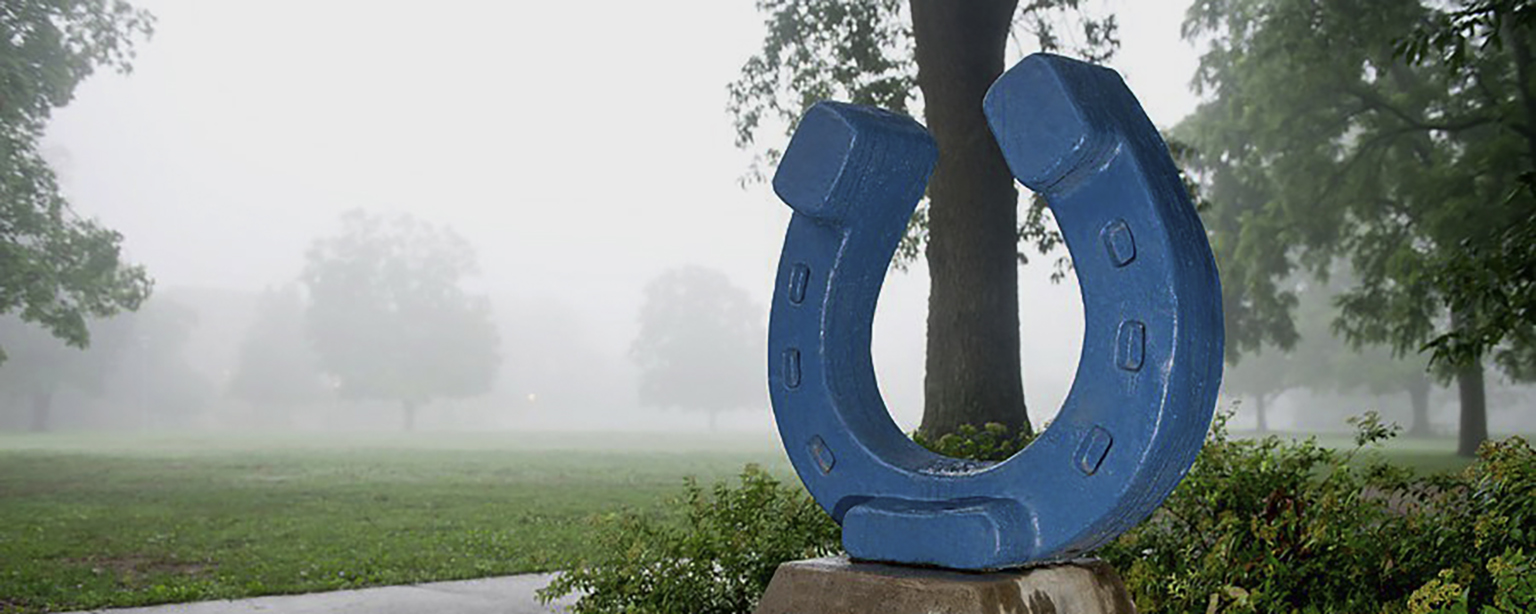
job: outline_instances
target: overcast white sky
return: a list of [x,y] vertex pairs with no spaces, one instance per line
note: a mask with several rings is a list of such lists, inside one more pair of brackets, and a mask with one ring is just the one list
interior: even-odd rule
[[[763,185],[742,189],[737,182],[750,156],[734,149],[724,87],[761,43],[762,23],[749,0],[549,3],[449,0],[429,3],[371,0],[138,0],[159,17],[157,34],[141,51],[132,76],[98,75],[82,85],[73,104],[56,114],[47,143],[77,210],[123,232],[129,257],[146,265],[161,288],[187,286],[253,289],[294,279],[306,246],[349,208],[407,212],[454,227],[479,249],[484,275],[478,282],[500,301],[554,300],[578,312],[601,350],[621,354],[633,338],[641,286],[668,267],[691,263],[722,269],[766,305],[788,211]],[[1177,33],[1188,0],[1106,0],[1120,18],[1123,46],[1112,66],[1121,70],[1157,125],[1169,126],[1195,107],[1187,87],[1196,55]],[[1029,267],[1022,287],[1027,385],[1033,416],[1053,415],[1074,370],[1082,327],[1075,285],[1050,286],[1043,267]],[[923,323],[927,281],[919,267],[888,282],[876,328],[876,357],[883,389],[900,424],[913,425],[920,410]]]

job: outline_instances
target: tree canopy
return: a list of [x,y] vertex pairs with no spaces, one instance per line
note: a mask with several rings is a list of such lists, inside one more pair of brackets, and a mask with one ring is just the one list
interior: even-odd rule
[[143,268],[124,263],[120,256],[121,235],[73,212],[56,176],[38,147],[52,110],[69,103],[78,84],[100,67],[128,72],[135,44],[151,35],[153,23],[151,15],[120,0],[7,0],[0,10],[0,314],[15,314],[23,321],[35,323],[77,348],[89,343],[87,320],[137,308],[150,292],[151,283]]
[[762,382],[763,358],[765,351],[764,313],[745,291],[733,285],[723,272],[696,266],[688,266],[666,271],[646,285],[639,319],[640,331],[630,350],[631,356],[641,370],[640,403],[645,406],[707,412],[712,431],[719,411],[753,407],[767,400]]
[[[743,65],[739,79],[729,86],[728,111],[734,116],[737,147],[752,148],[781,132],[790,135],[804,111],[821,100],[836,100],[873,106],[904,114],[920,113],[924,103],[917,82],[918,69],[910,5],[902,0],[880,0],[852,3],[827,0],[757,0],[767,30],[761,50]],[[1113,15],[1096,17],[1080,12],[1082,0],[1035,0],[1013,10],[1012,2],[1002,14],[1010,37],[1029,36],[1039,50],[1065,53],[1093,61],[1102,61],[1111,56],[1118,45],[1118,25]],[[783,149],[769,144],[757,151],[755,173],[775,166]]]
[[[1410,35],[1398,41],[1398,52],[1411,63],[1441,67],[1452,86],[1461,91],[1484,91],[1488,116],[1521,142],[1507,145],[1514,149],[1524,148],[1524,169],[1519,173],[1519,186],[1508,186],[1507,199],[1528,201],[1536,190],[1536,131],[1528,121],[1536,115],[1536,98],[1532,94],[1531,33],[1536,26],[1536,7],[1528,0],[1462,0],[1420,22]],[[1451,311],[1478,314],[1477,318],[1459,329],[1442,333],[1428,344],[1436,359],[1463,365],[1491,353],[1507,373],[1518,379],[1536,379],[1536,207],[1527,207],[1514,223],[1496,229],[1483,241],[1466,241],[1437,260],[1439,289],[1449,298]],[[1485,82],[1493,71],[1507,71],[1513,64],[1514,95],[1488,96]],[[1505,161],[1521,168],[1520,161]]]
[[[920,89],[910,3],[899,0],[848,3],[825,0],[758,0],[757,5],[767,28],[762,50],[743,65],[739,79],[729,86],[728,110],[734,118],[737,147],[755,151],[746,180],[761,181],[782,156],[782,148],[771,144],[779,129],[788,137],[806,109],[820,100],[836,100],[877,107],[903,114],[923,114],[925,103]],[[1010,40],[1021,50],[1029,39],[1035,49],[1102,63],[1111,58],[1119,47],[1118,22],[1113,14],[1097,16],[1084,10],[1082,0],[1037,0],[1018,6],[1016,2],[1002,2]],[[1024,219],[1018,225],[1018,239],[1024,246],[1018,252],[1019,263],[1028,263],[1030,246],[1041,255],[1050,255],[1061,242],[1044,201],[1033,199]],[[922,255],[930,235],[928,201],[918,206],[892,265],[902,270]],[[1063,256],[1057,263],[1064,266],[1068,261]]]
[[[1536,152],[1528,135],[1531,80],[1520,77],[1528,29],[1508,21],[1502,30],[1506,44],[1477,46],[1459,70],[1447,58],[1403,53],[1405,44],[1421,26],[1442,20],[1447,13],[1412,0],[1373,3],[1315,2],[1300,0],[1198,0],[1189,11],[1184,34],[1205,47],[1194,84],[1208,99],[1175,132],[1198,151],[1196,162],[1214,208],[1207,214],[1224,280],[1237,299],[1229,302],[1229,338],[1233,352],[1252,351],[1265,342],[1286,346],[1294,342],[1295,293],[1277,283],[1299,271],[1325,280],[1337,262],[1345,262],[1357,281],[1337,296],[1333,331],[1357,345],[1386,344],[1399,355],[1416,353],[1434,340],[1478,330],[1491,317],[1466,301],[1447,264],[1501,244],[1500,233],[1528,221],[1535,200],[1520,184]],[[1468,455],[1486,435],[1480,352],[1459,358],[1458,385],[1463,399],[1462,452]],[[1509,347],[1482,347],[1514,362],[1525,355],[1517,335],[1501,338]]]
[[489,392],[500,362],[498,332],[492,320],[489,299],[466,290],[461,283],[478,270],[474,248],[450,229],[436,226],[407,215],[387,217],[356,210],[343,215],[340,234],[319,239],[310,247],[301,281],[310,297],[304,324],[324,370],[339,383],[338,393],[347,398],[400,402],[406,430],[413,428],[415,409],[435,399],[471,397]]

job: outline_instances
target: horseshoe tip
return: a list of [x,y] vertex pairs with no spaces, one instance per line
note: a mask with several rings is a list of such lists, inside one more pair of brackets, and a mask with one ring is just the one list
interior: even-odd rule
[[983,108],[989,125],[1010,168],[1021,183],[1037,191],[1047,190],[1103,150],[1113,147],[1118,133],[1116,117],[1132,111],[1142,113],[1117,72],[1107,68],[1050,54],[1037,53],[1023,59],[996,81],[984,97]]
[[[936,160],[936,148],[927,132],[911,118],[872,107],[825,101],[814,105],[803,117],[788,146],[772,181],[774,189],[781,199],[798,213],[825,219],[842,219],[850,203],[882,200],[882,196],[898,196],[915,204]],[[877,180],[868,180],[876,173],[880,173]]]

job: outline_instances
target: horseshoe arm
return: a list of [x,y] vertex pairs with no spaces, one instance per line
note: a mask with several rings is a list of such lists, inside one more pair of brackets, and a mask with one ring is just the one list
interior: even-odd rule
[[1072,256],[1084,304],[1084,338],[1078,373],[1058,420],[1037,445],[1057,443],[1062,453],[1055,457],[1082,470],[1056,472],[1054,463],[1044,463],[1047,476],[1071,476],[1047,500],[1039,502],[1041,530],[1048,534],[1039,556],[1064,556],[1098,547],[1144,519],[1167,497],[1193,464],[1213,414],[1222,371],[1224,337],[1218,276],[1206,235],[1163,140],[1119,75],[1112,70],[1048,54],[1036,54],[1021,61],[991,87],[983,108],[1010,169],[1023,184],[1045,197],[1054,213]]
[[790,459],[813,497],[841,522],[848,509],[870,498],[868,481],[853,476],[885,474],[897,463],[935,456],[908,441],[890,419],[877,388],[869,350],[874,309],[889,261],[932,171],[937,153],[930,135],[912,119],[873,108],[823,101],[805,113],[773,179],[774,190],[794,210],[781,255],[769,328],[769,385],[779,430]]

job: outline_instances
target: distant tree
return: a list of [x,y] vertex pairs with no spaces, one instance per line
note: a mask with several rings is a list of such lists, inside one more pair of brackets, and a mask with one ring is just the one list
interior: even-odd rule
[[448,228],[431,225],[408,215],[386,218],[358,210],[343,215],[341,234],[317,240],[309,250],[301,279],[310,299],[304,323],[323,370],[339,381],[339,394],[349,398],[398,402],[402,408],[404,430],[413,430],[416,410],[435,399],[478,396],[490,390],[500,361],[498,332],[492,321],[489,299],[467,292],[460,284],[477,270],[475,251],[465,240]]
[[1266,352],[1261,351],[1250,356],[1224,373],[1222,383],[1224,391],[1229,395],[1251,398],[1256,421],[1256,430],[1261,433],[1269,431],[1269,404],[1277,396],[1295,387],[1292,355],[1276,348]]
[[[53,109],[69,103],[78,84],[100,67],[128,72],[135,42],[151,34],[153,17],[119,0],[6,0],[0,11],[0,178],[0,282],[0,314],[14,314],[78,348],[90,342],[87,320],[137,308],[150,292],[151,283],[143,269],[120,261],[120,234],[74,215],[38,145]],[[5,359],[5,347],[0,344],[0,362]]]
[[[917,211],[897,257],[909,260],[925,252],[931,279],[922,432],[933,440],[964,425],[1002,424],[1014,431],[1030,432],[1021,375],[1017,273],[1021,238],[1049,251],[1054,234],[1046,229],[1049,216],[1038,205],[1020,225],[1016,186],[982,114],[982,97],[1004,68],[1005,50],[1016,29],[1033,38],[1039,49],[1067,53],[1098,62],[1108,57],[1118,45],[1115,17],[1084,17],[1080,0],[928,0],[856,2],[829,0],[758,0],[767,30],[761,51],[746,62],[737,81],[730,86],[729,110],[735,115],[739,147],[752,147],[764,125],[792,127],[803,112],[818,100],[834,98],[904,113],[919,106],[940,153],[927,193],[929,204]],[[758,162],[776,165],[780,151],[769,147]],[[1076,16],[1075,28],[1061,24]]]
[[170,428],[185,428],[190,417],[205,410],[216,395],[216,387],[193,366],[187,351],[194,332],[200,324],[198,314],[192,307],[166,296],[157,296],[147,301],[137,312],[117,316],[106,321],[124,327],[120,362],[108,384],[104,396],[114,400],[108,411],[118,411],[121,405],[132,405],[138,408],[140,421],[150,419]]
[[88,325],[96,340],[89,349],[72,346],[35,324],[25,322],[13,315],[0,317],[0,342],[8,351],[9,359],[0,366],[0,389],[28,407],[30,431],[41,432],[51,430],[55,395],[65,389],[73,389],[92,395],[102,394],[111,370],[118,365],[130,329],[121,322],[94,322]]
[[296,287],[288,286],[278,289],[269,289],[260,297],[255,320],[247,331],[241,344],[234,372],[228,384],[228,394],[257,404],[287,406],[315,401],[325,397],[326,390],[317,357],[306,336],[305,329],[305,306]]
[[1341,264],[1331,269],[1330,284],[1292,278],[1276,286],[1297,299],[1294,322],[1287,321],[1287,326],[1295,326],[1295,340],[1285,348],[1261,344],[1247,351],[1224,373],[1223,386],[1228,393],[1252,398],[1260,432],[1268,430],[1267,410],[1272,399],[1291,389],[1304,389],[1319,393],[1341,393],[1364,391],[1374,396],[1407,393],[1411,407],[1410,435],[1429,435],[1429,395],[1437,378],[1445,379],[1444,370],[1432,372],[1427,358],[1416,354],[1398,355],[1382,344],[1352,344],[1336,335],[1333,330],[1334,300],[1353,285],[1353,275]]
[[1387,343],[1353,343],[1335,333],[1334,308],[1339,296],[1347,295],[1357,284],[1356,275],[1340,263],[1334,267],[1326,283],[1316,282],[1306,284],[1300,295],[1296,313],[1300,338],[1293,350],[1293,368],[1288,376],[1297,384],[1317,392],[1343,392],[1364,391],[1374,396],[1407,394],[1411,408],[1408,434],[1419,436],[1430,435],[1429,395],[1437,380],[1443,382],[1449,378],[1450,370],[1443,368],[1433,369],[1428,357],[1417,353],[1395,353]]
[[671,408],[706,412],[711,431],[715,430],[719,411],[757,406],[765,400],[766,390],[763,382],[765,342],[764,311],[721,272],[697,266],[687,266],[666,271],[646,285],[640,316],[640,331],[630,350],[631,356],[641,369],[640,402],[646,407]]
[[120,414],[129,409],[165,417],[182,417],[201,409],[208,398],[208,384],[188,363],[184,350],[197,319],[190,309],[173,301],[157,298],[146,301],[138,311],[87,322],[93,341],[89,348],[74,347],[34,325],[13,316],[0,317],[0,342],[11,348],[11,359],[0,366],[0,389],[24,400],[30,409],[32,431],[50,430],[55,396],[68,389],[93,397],[111,398],[107,410]]
[[1430,394],[1437,382],[1445,379],[1443,371],[1432,368],[1428,357],[1416,354],[1395,355],[1388,347],[1380,345],[1352,347],[1345,343],[1338,343],[1335,359],[1326,364],[1331,367],[1332,381],[1338,391],[1363,390],[1375,396],[1406,394],[1410,404],[1410,420],[1406,434],[1419,437],[1432,435],[1429,411]]

